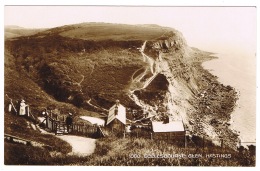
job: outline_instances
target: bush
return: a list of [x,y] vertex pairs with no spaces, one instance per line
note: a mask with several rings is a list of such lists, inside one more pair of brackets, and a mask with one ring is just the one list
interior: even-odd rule
[[[97,147],[94,154],[88,157],[86,161],[80,164],[87,165],[117,166],[184,166],[255,166],[255,155],[250,155],[250,151],[244,151],[243,155],[239,154],[239,152],[228,148],[223,148],[210,144],[209,149],[206,145],[205,148],[198,148],[194,147],[190,148],[180,148],[174,145],[169,144],[163,141],[159,141],[157,142],[152,140],[139,138],[133,139],[128,138],[124,139],[118,139],[114,137],[107,137],[97,141]],[[153,157],[149,158],[143,156],[146,154],[182,154],[187,157],[160,158]],[[206,157],[206,154],[230,154],[232,158],[218,158]],[[201,154],[203,157],[196,158],[194,154]]]
[[4,153],[4,161],[5,165],[42,165],[49,164],[51,157],[48,151],[45,149],[40,148],[36,147],[28,146],[20,144],[16,144],[5,142],[4,145],[5,150]]

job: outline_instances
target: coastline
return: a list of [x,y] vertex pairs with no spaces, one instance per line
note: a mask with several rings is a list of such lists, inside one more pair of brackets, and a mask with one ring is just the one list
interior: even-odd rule
[[[223,54],[213,54],[219,58],[213,61],[206,61],[201,65],[212,74],[218,76],[218,81],[225,85],[229,85],[233,87],[237,93],[238,98],[235,105],[234,109],[231,114],[230,123],[230,129],[237,134],[239,134],[239,138],[243,146],[251,145],[255,145],[255,126],[256,128],[255,122],[256,118],[255,113],[255,79],[253,73],[254,73],[254,69],[251,65],[253,61],[249,60],[250,56],[241,55],[237,54],[236,55],[232,54]],[[218,67],[221,66],[221,68]]]
[[211,73],[210,69],[206,69],[203,65],[204,62],[210,61],[214,59],[219,59],[213,53],[205,52],[201,51],[196,53],[196,62],[193,63],[193,65],[198,71],[197,76],[198,74],[197,81],[199,84],[199,93],[192,99],[195,110],[190,117],[197,123],[193,125],[194,134],[201,137],[205,137],[211,140],[220,146],[220,142],[223,142],[225,146],[235,149],[238,147],[240,140],[238,132],[233,128],[232,123],[233,122],[232,114],[235,109],[237,105],[237,101],[239,97],[237,90],[229,85],[225,85],[219,81],[218,77]]

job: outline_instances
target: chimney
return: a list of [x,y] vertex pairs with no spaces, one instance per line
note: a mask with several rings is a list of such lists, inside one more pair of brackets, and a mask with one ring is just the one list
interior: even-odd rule
[[163,124],[165,124],[169,123],[169,116],[167,115],[165,115],[163,119]]
[[120,102],[117,98],[116,102],[116,106],[119,106]]
[[115,113],[115,115],[118,115],[118,109],[120,102],[119,104],[119,100],[116,100]]

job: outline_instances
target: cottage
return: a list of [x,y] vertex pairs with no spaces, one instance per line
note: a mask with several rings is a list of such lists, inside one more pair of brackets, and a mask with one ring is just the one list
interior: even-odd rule
[[158,140],[165,140],[169,142],[171,142],[180,141],[180,140],[184,142],[185,140],[185,131],[184,126],[182,121],[173,121],[169,122],[152,122],[153,139]]
[[117,100],[115,105],[112,106],[109,110],[109,112],[106,123],[106,126],[112,130],[113,132],[122,133],[125,131],[126,119],[126,108],[122,105],[120,104],[118,100]]

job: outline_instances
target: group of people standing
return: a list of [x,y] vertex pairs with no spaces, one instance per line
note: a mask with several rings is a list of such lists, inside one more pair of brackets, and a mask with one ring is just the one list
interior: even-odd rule
[[10,112],[14,111],[15,114],[21,116],[29,116],[29,105],[28,105],[24,102],[26,101],[22,99],[21,101],[16,101],[16,105],[14,107],[14,103],[13,105],[12,100],[10,100],[10,103],[8,107],[8,111]]
[[[19,116],[29,116],[29,105],[25,103],[25,100],[23,99],[19,100],[21,101],[16,101],[16,102],[15,106],[12,101],[12,99],[10,99],[10,103],[8,107],[8,111],[10,112],[14,111],[15,114]],[[73,114],[69,112],[66,118],[65,122],[67,127],[67,131],[70,132],[70,130],[72,130],[73,119],[72,115]],[[44,117],[48,116],[48,113],[46,108],[42,113],[42,114]]]

